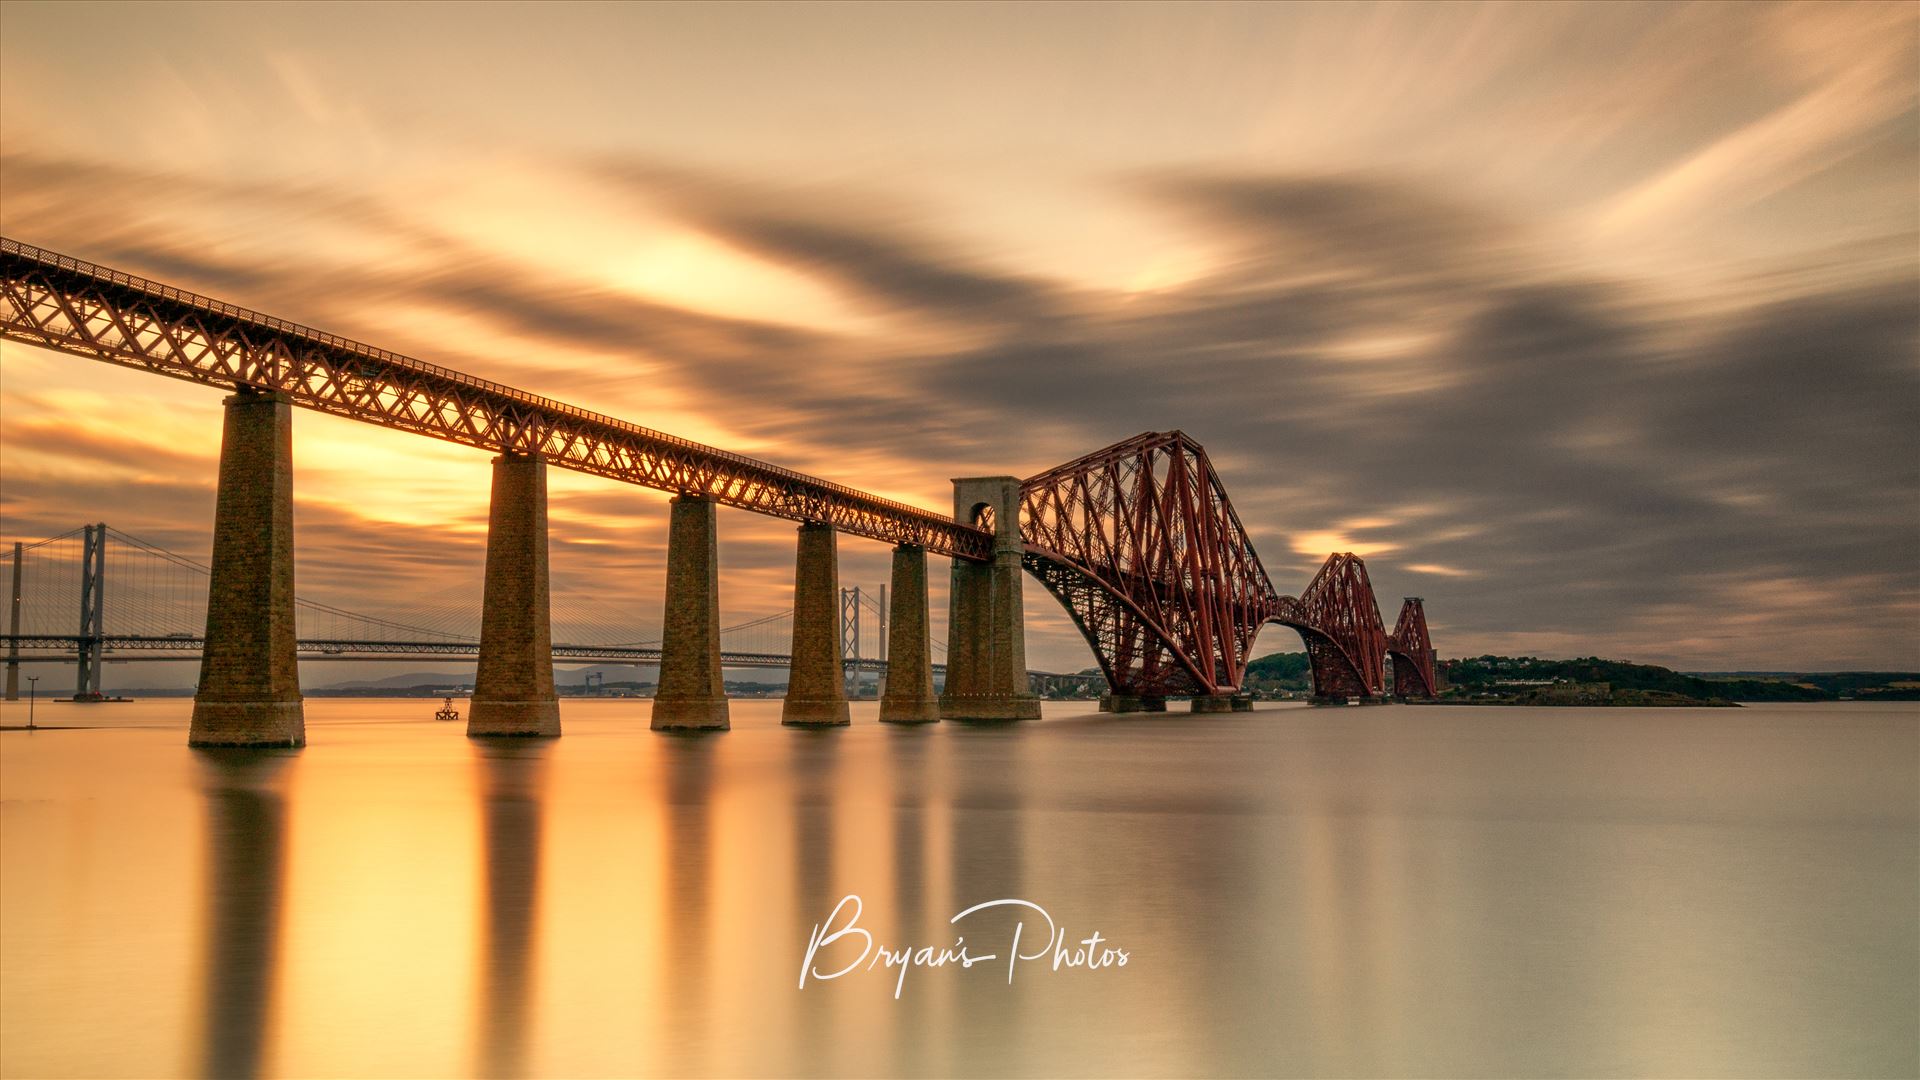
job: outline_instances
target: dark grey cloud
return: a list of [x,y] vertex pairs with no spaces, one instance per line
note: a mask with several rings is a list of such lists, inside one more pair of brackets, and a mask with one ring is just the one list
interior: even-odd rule
[[[1920,364],[1920,296],[1908,281],[1872,285],[1816,296],[1798,296],[1745,311],[1687,360],[1668,383],[1672,392],[1660,420],[1669,451],[1701,460],[1704,467],[1736,471],[1755,459],[1814,469],[1803,481],[1839,480],[1849,472],[1877,480],[1866,491],[1920,489],[1920,426],[1914,425],[1916,367]],[[1808,483],[1809,495],[1848,496],[1862,492],[1863,484]]]
[[[1131,297],[992,269],[928,227],[849,196],[841,203],[638,165],[592,164],[587,172],[616,189],[665,204],[717,238],[822,281],[916,328],[884,340],[701,314],[567,280],[405,225],[353,198],[320,199],[323,211],[402,240],[423,256],[408,270],[209,253],[191,237],[59,218],[60,199],[35,196],[53,240],[87,254],[352,334],[369,299],[438,307],[600,360],[590,367],[450,350],[400,328],[379,343],[529,387],[673,430],[644,411],[650,381],[707,404],[799,466],[869,456],[936,478],[989,471],[1028,474],[1141,430],[1186,429],[1208,446],[1279,587],[1298,590],[1323,554],[1293,550],[1300,534],[1332,533],[1390,547],[1369,561],[1389,620],[1401,593],[1425,594],[1443,653],[1527,645],[1714,666],[1913,664],[1920,575],[1920,270],[1910,258],[1870,275],[1784,270],[1748,299],[1678,305],[1642,283],[1571,268],[1525,225],[1408,178],[1155,176],[1130,189],[1183,217],[1223,254],[1213,273],[1171,289]],[[6,158],[8,184],[72,183],[134,199],[146,179],[73,164],[20,174]],[[782,541],[753,538],[731,545],[727,563],[757,581],[776,581],[792,556]],[[562,563],[612,573],[599,551],[633,539],[587,529],[556,560],[556,590],[576,590]],[[407,557],[358,538],[340,542],[326,575]],[[1036,638],[1049,664],[1079,666],[1061,619]],[[313,193],[180,188],[166,197],[304,200]],[[851,548],[849,558],[877,582],[881,556]],[[652,581],[658,554],[632,557],[638,580]],[[471,537],[444,568],[478,559]]]
[[[1920,390],[1912,261],[1891,281],[1813,285],[1786,299],[1677,310],[1640,284],[1571,272],[1518,224],[1400,180],[1323,177],[1161,179],[1153,191],[1215,232],[1231,256],[1217,273],[1144,303],[1060,287],[1036,291],[1031,308],[1054,313],[954,351],[903,353],[889,376],[999,426],[1009,458],[1078,439],[1087,447],[1143,429],[1183,426],[1242,469],[1228,484],[1258,533],[1281,538],[1269,561],[1278,577],[1309,574],[1318,557],[1286,551],[1289,532],[1339,530],[1355,518],[1392,521],[1354,536],[1396,546],[1373,562],[1378,583],[1430,595],[1438,624],[1471,640],[1560,633],[1679,661],[1688,645],[1661,638],[1692,612],[1701,628],[1752,621],[1756,604],[1785,604],[1755,648],[1779,649],[1808,634],[1800,663],[1910,662],[1916,641],[1849,639],[1841,611],[1910,627],[1920,545]],[[1351,357],[1354,339],[1401,334],[1426,343],[1380,362]],[[851,209],[833,225],[839,235],[868,228]],[[795,263],[812,267],[833,253],[823,245]],[[1462,576],[1406,571],[1405,565],[1442,566]],[[853,261],[880,242],[844,247]],[[861,282],[865,272],[850,267],[835,280]]]
[[1175,175],[1150,178],[1140,186],[1171,207],[1185,212],[1241,252],[1243,257],[1222,269],[1209,286],[1329,276],[1360,279],[1344,282],[1348,288],[1400,294],[1404,300],[1447,284],[1482,279],[1500,264],[1517,257],[1525,235],[1515,224],[1470,203],[1447,198],[1434,189],[1405,179],[1366,174],[1267,177]]

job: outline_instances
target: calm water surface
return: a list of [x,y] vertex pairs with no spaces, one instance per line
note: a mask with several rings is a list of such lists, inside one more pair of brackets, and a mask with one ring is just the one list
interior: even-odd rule
[[[1723,710],[1267,709],[1247,716],[1106,718],[1050,703],[1044,722],[1001,728],[889,729],[858,703],[852,729],[807,733],[778,727],[778,702],[735,702],[733,732],[707,739],[652,736],[645,702],[565,701],[563,740],[479,744],[429,717],[439,702],[314,700],[307,702],[310,747],[294,754],[199,753],[184,747],[185,699],[90,707],[39,703],[40,723],[112,726],[0,735],[0,1069],[6,1076],[248,1074],[301,1076],[958,1074],[1121,1075],[1879,1076],[1920,1073],[1920,722],[1912,707],[1840,704]],[[863,898],[862,925],[888,947],[952,945],[1007,956],[1014,908],[947,921],[974,903],[1012,897],[1042,905],[1076,942],[1094,930],[1130,954],[1125,968],[1051,970],[1046,961],[910,970],[899,999],[882,969],[797,987],[809,934],[847,893]],[[841,967],[860,947],[835,942],[818,966]]]

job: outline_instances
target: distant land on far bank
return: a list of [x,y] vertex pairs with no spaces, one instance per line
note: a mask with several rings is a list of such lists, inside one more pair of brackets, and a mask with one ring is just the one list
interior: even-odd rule
[[[1442,700],[1494,704],[1680,705],[1780,701],[1823,701],[1842,700],[1903,701],[1920,700],[1920,672],[1779,672],[1685,673],[1664,667],[1590,657],[1566,660],[1485,655],[1439,662]],[[1248,667],[1248,689],[1275,692],[1307,692],[1310,684],[1305,653],[1278,653],[1256,659]]]
[[[1805,672],[1779,671],[1681,672],[1664,667],[1589,657],[1565,660],[1488,655],[1440,661],[1444,700],[1493,704],[1686,704],[1785,701],[1920,701],[1920,672]],[[463,696],[471,690],[472,671],[406,672],[374,680],[358,680],[308,687],[306,695],[318,697],[394,697]],[[1302,696],[1310,690],[1306,653],[1276,653],[1254,659],[1249,665],[1246,689],[1264,697]],[[556,687],[564,697],[590,693],[585,684],[590,673],[603,682],[602,693],[650,693],[656,676],[653,668],[611,665],[556,671]],[[740,697],[778,696],[785,691],[784,671],[728,672],[727,692]],[[190,687],[112,689],[115,694],[131,697],[186,697],[194,693]]]

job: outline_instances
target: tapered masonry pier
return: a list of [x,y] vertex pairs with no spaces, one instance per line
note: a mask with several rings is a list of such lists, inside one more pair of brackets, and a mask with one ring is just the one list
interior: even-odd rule
[[716,503],[695,493],[679,495],[671,501],[661,662],[658,688],[652,708],[651,729],[657,731],[727,730],[730,726],[729,709],[723,683],[717,579]]
[[1246,695],[1236,694],[1220,694],[1216,695],[1197,695],[1191,698],[1190,711],[1196,713],[1215,713],[1252,711],[1252,698]]
[[545,460],[534,454],[504,453],[494,460],[479,656],[467,730],[468,736],[560,736],[560,717],[553,677],[550,622]]
[[850,710],[846,700],[840,646],[840,603],[837,564],[836,532],[831,524],[808,522],[799,526],[788,690],[782,709],[782,724],[798,726],[830,726],[850,724]]
[[226,398],[202,664],[189,731],[190,746],[300,747],[305,745],[303,704],[298,682],[294,595],[291,406],[284,394],[244,389]]
[[975,721],[1008,721],[1040,718],[1040,699],[1029,688],[1024,649],[1022,557],[1023,549],[1019,526],[1020,480],[1012,476],[955,479],[955,520],[994,530],[993,558],[984,563],[955,558],[952,563],[947,677],[939,708],[943,719]]
[[1157,696],[1141,696],[1109,693],[1101,696],[1097,711],[1118,714],[1148,712],[1163,713],[1167,711],[1165,698]]
[[908,724],[935,722],[941,717],[932,679],[926,549],[904,544],[894,548],[891,581],[891,600],[887,638],[887,683],[878,709],[881,722]]

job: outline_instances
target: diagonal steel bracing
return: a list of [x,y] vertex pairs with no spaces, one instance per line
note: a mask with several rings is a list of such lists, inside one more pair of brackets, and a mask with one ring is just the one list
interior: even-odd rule
[[1255,635],[1265,622],[1294,613],[1299,601],[1276,593],[1202,447],[1178,431],[1140,435],[1028,479],[1022,483],[1021,527],[1026,566],[1066,607],[1092,647],[1116,693],[1143,696],[1231,691],[1241,684]]
[[1331,555],[1303,592],[1296,612],[1275,619],[1299,631],[1306,644],[1312,670],[1315,697],[1378,699],[1385,694],[1385,663],[1388,641],[1364,562],[1351,552]]
[[10,239],[0,238],[0,337],[212,386],[280,391],[301,407],[494,451],[538,453],[555,465],[669,492],[699,492],[723,504],[777,517],[828,523],[845,533],[971,560],[988,558],[991,534],[937,514],[650,429]]
[[1393,661],[1393,692],[1400,697],[1434,697],[1436,693],[1435,658],[1424,614],[1422,597],[1407,597],[1387,645],[1388,651]]
[[[555,465],[664,491],[702,493],[716,502],[778,517],[831,524],[846,533],[978,562],[991,558],[992,532],[926,511],[67,256],[0,237],[0,337],[212,386],[279,391],[298,406],[489,450],[542,455]],[[1241,687],[1255,637],[1268,621],[1296,628],[1307,644],[1318,696],[1381,696],[1388,644],[1362,560],[1350,554],[1334,554],[1299,599],[1275,591],[1202,446],[1178,431],[1139,435],[1022,482],[1020,513],[1023,564],[1069,609],[1116,693],[1144,696],[1227,693]],[[1395,630],[1430,694],[1432,653],[1420,617],[1418,638],[1405,624]]]
[[1241,687],[1255,638],[1265,623],[1278,622],[1300,632],[1312,661],[1316,697],[1382,696],[1387,641],[1363,561],[1349,553],[1332,555],[1299,598],[1281,595],[1273,586],[1202,446],[1181,432],[1144,433],[1026,480],[1022,483],[1021,524],[1025,567],[1065,606],[1093,649],[1115,693],[1142,697],[1233,692]]

